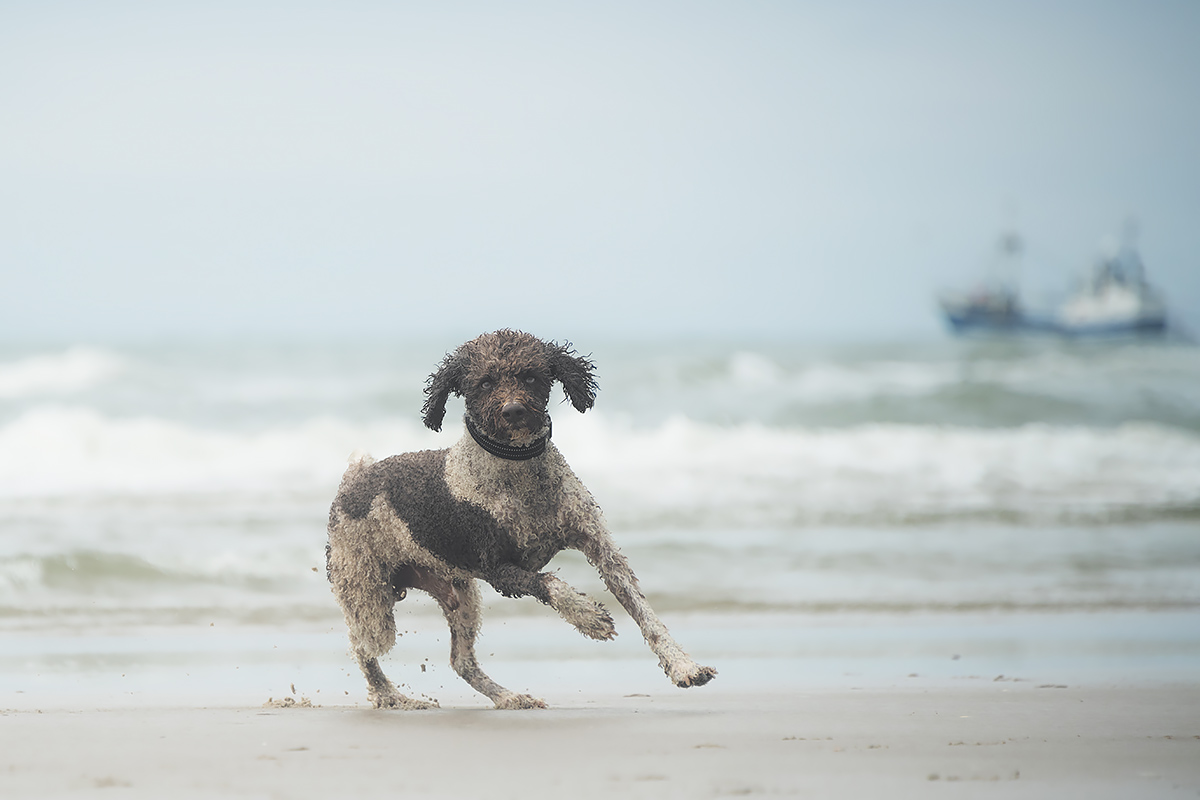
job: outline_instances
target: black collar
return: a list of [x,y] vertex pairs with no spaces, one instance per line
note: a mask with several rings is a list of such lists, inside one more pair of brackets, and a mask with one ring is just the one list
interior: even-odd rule
[[541,455],[545,452],[547,444],[551,437],[552,429],[548,420],[547,425],[547,431],[546,435],[529,445],[523,447],[504,444],[491,439],[478,430],[468,415],[464,415],[464,421],[468,431],[477,444],[486,451],[502,459],[518,461],[528,460]]

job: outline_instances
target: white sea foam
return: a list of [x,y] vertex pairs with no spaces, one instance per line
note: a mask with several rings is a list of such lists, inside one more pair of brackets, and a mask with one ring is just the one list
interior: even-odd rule
[[1115,512],[1145,511],[1153,513],[1200,507],[1200,436],[1156,425],[1128,424],[1112,429],[1027,425],[1012,430],[875,424],[836,429],[781,429],[749,424],[728,428],[702,424],[677,417],[654,429],[638,430],[597,416],[565,426],[557,438],[577,471],[607,501],[605,506],[637,523],[657,519],[689,524],[778,524],[836,519],[885,521],[910,517],[990,514],[1099,517]]
[[66,394],[83,390],[116,376],[125,367],[125,360],[109,351],[87,347],[74,347],[59,353],[31,355],[13,362],[0,363],[0,398],[16,398],[30,396],[54,394]]
[[927,394],[959,381],[959,376],[951,364],[917,364],[894,362],[881,362],[856,366],[828,363],[812,364],[797,375],[792,386],[792,394],[811,402],[835,402],[843,400],[858,400],[887,395],[907,396]]
[[820,403],[862,399],[891,394],[908,396],[926,394],[961,380],[961,372],[954,363],[880,360],[857,361],[816,359],[786,366],[769,356],[755,351],[739,351],[729,355],[720,368],[708,375],[708,383],[697,388],[703,391],[742,391],[769,390],[811,403]]
[[84,407],[38,407],[0,429],[0,496],[67,496],[81,494],[143,494],[224,492],[303,491],[336,484],[351,451],[362,448],[391,453],[437,445],[415,425],[386,422],[359,427],[330,418],[319,418],[295,426],[274,428],[244,434],[199,428],[154,418],[114,419]]
[[960,381],[961,374],[954,364],[881,361],[846,363],[818,360],[794,367],[790,371],[767,356],[751,351],[741,351],[729,357],[727,367],[730,388],[740,390],[771,389],[808,403],[826,403],[847,400],[859,400],[888,395],[910,396],[927,394]]
[[775,384],[783,378],[784,372],[774,361],[767,357],[754,352],[743,351],[734,354],[729,360],[729,372],[734,382],[740,386],[753,388],[758,386]]
[[[987,416],[988,409],[975,406],[981,396],[995,396],[996,389],[1026,398],[1019,413],[1036,417],[1041,403],[1049,414],[1066,402],[1083,416],[1108,422],[1115,416],[1142,415],[1152,419],[1165,413],[1174,418],[1190,415],[1200,401],[1200,363],[1191,350],[1163,348],[1068,352],[1056,350],[1035,351],[1020,357],[1009,354],[963,358],[960,354],[902,358],[818,356],[780,360],[756,351],[739,351],[727,357],[718,369],[705,373],[702,380],[689,383],[676,377],[673,385],[661,386],[662,393],[690,392],[697,403],[745,397],[746,392],[759,392],[759,404],[768,410],[782,401],[797,409],[849,403],[864,403],[863,416],[872,412],[872,402],[920,401],[948,390],[968,389],[972,391],[956,402],[967,405],[949,410]],[[1002,397],[998,410],[1006,408]],[[1001,414],[999,421],[1012,421]]]
[[[1131,423],[1110,429],[1036,424],[1004,429],[872,424],[830,429],[772,428],[755,423],[723,427],[677,417],[645,430],[593,412],[561,416],[555,435],[559,447],[613,516],[634,524],[792,524],[834,519],[890,521],[909,517],[990,514],[1099,517],[1115,512],[1159,513],[1200,508],[1200,436],[1161,425]],[[87,408],[38,407],[0,429],[0,497],[228,492],[333,491],[350,452],[364,449],[379,457],[410,450],[448,446],[458,435],[451,425],[440,436],[407,421],[393,420],[359,425],[328,417],[246,433],[204,429],[152,418],[114,419]]]

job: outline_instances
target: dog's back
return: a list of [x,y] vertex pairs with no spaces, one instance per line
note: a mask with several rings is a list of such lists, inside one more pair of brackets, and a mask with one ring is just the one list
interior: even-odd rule
[[[388,542],[364,542],[359,545],[371,549],[377,557],[385,556],[397,535],[404,537],[451,568],[472,572],[517,559],[515,543],[496,519],[481,507],[454,496],[445,478],[447,451],[443,449],[400,454],[365,466],[355,465],[348,469],[331,509],[330,540],[333,546],[356,547],[352,540],[366,532],[368,537],[384,536]],[[387,526],[370,525],[368,519],[374,506],[378,515],[390,521]],[[386,565],[395,569],[400,563]]]

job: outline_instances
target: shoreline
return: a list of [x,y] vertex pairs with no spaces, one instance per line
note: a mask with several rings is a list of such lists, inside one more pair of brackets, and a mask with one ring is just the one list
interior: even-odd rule
[[986,783],[989,794],[1023,797],[1195,797],[1200,791],[1200,685],[1042,688],[1021,682],[958,686],[770,691],[670,690],[648,694],[546,693],[550,710],[498,711],[482,707],[452,707],[420,712],[379,711],[360,706],[94,708],[0,711],[0,794],[6,797],[90,796],[149,797],[327,797],[347,793],[368,797],[700,797],[781,795],[926,797],[936,793],[974,797]]
[[[738,693],[872,689],[953,688],[1000,681],[1021,685],[1117,686],[1190,684],[1200,676],[1200,610],[1061,614],[777,614],[733,615],[671,614],[668,625],[695,658],[720,670],[719,680],[699,692]],[[7,630],[0,658],[0,709],[53,709],[231,705],[248,707],[295,692],[323,705],[365,702],[366,686],[349,650],[343,624],[291,628],[214,626],[95,630]],[[538,696],[660,694],[669,687],[631,622],[617,612],[619,637],[603,644],[584,639],[539,608],[524,616],[497,614],[487,618],[478,649],[483,667],[502,685]],[[403,638],[382,662],[385,672],[407,693],[431,695],[447,706],[487,704],[449,669],[444,621],[421,612],[401,616]]]

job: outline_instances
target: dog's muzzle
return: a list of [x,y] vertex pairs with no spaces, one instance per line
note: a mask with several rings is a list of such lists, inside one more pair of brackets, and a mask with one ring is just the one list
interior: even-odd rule
[[529,411],[524,404],[517,402],[509,402],[504,405],[501,410],[501,416],[510,427],[526,426],[529,415]]

